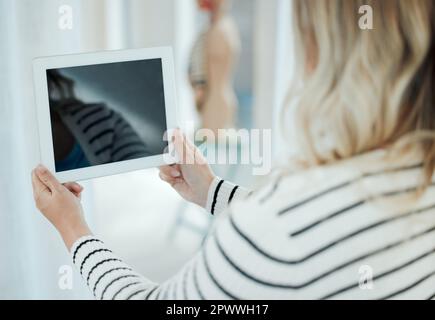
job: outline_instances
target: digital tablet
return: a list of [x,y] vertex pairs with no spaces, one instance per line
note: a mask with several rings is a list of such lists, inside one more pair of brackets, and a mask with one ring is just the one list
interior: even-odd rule
[[170,143],[167,137],[168,132],[177,127],[177,106],[172,48],[151,48],[78,54],[39,58],[34,60],[33,69],[41,155],[41,162],[54,173],[61,182],[76,181],[158,166],[171,161]]

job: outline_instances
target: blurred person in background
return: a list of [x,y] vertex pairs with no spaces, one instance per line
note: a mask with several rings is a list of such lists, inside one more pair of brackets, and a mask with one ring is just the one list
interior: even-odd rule
[[[161,168],[160,176],[187,200],[197,204],[216,216],[216,220],[204,245],[197,254],[180,272],[160,285],[134,272],[97,237],[92,234],[84,220],[79,198],[82,188],[73,182],[62,186],[46,168],[38,167],[33,172],[34,195],[37,206],[58,230],[71,254],[72,260],[97,299],[424,299],[433,299],[435,295],[435,192],[433,175],[435,163],[435,3],[431,0],[410,1],[406,0],[377,1],[373,0],[295,0],[294,13],[297,66],[295,85],[289,96],[296,111],[295,122],[284,122],[285,127],[296,126],[300,147],[298,159],[289,159],[286,166],[275,168],[267,184],[252,192],[216,177],[195,147],[177,130],[174,140],[181,164]],[[358,27],[359,7],[368,3],[374,10],[374,30],[363,30]],[[199,160],[196,164],[185,165],[193,159]]]
[[78,98],[74,91],[74,80],[62,75],[58,70],[52,69],[47,72],[48,88],[50,97],[49,101],[52,126],[53,143],[56,172],[84,168],[89,166],[134,159],[147,156],[152,154],[133,128],[121,114],[116,112],[104,103],[85,103]]
[[240,50],[240,39],[238,30],[236,25],[228,13],[229,0],[197,0],[199,9],[205,12],[209,17],[210,22],[208,28],[200,34],[192,49],[189,67],[189,79],[193,89],[196,106],[201,118],[201,127],[213,130],[217,135],[218,129],[234,127],[238,103],[236,95],[233,87],[232,78]]

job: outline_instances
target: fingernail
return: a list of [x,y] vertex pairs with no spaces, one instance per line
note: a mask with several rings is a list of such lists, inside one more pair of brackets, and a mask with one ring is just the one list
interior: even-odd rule
[[180,176],[180,172],[176,170],[172,170],[171,172],[171,176],[175,178],[179,177]]

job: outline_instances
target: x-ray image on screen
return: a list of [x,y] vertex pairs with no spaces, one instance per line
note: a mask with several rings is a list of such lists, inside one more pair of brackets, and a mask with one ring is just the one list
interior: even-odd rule
[[164,136],[167,126],[166,121],[163,76],[161,59],[146,60],[112,63],[47,70],[47,81],[49,97],[51,124],[56,171],[59,172],[162,154],[167,146]]

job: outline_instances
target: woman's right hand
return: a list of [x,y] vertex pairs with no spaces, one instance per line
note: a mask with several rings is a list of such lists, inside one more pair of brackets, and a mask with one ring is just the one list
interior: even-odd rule
[[68,251],[76,240],[83,236],[90,235],[91,232],[86,223],[83,213],[82,207],[80,203],[81,194],[84,188],[74,182],[62,185],[48,169],[42,166],[39,166],[32,171],[32,181],[34,198],[36,206],[58,231],[62,237],[68,249]]
[[191,142],[177,129],[174,133],[174,144],[175,150],[180,160],[179,164],[168,166],[164,166],[160,167],[160,178],[171,185],[184,199],[205,208],[207,202],[208,190],[215,176],[205,158],[197,147]]

